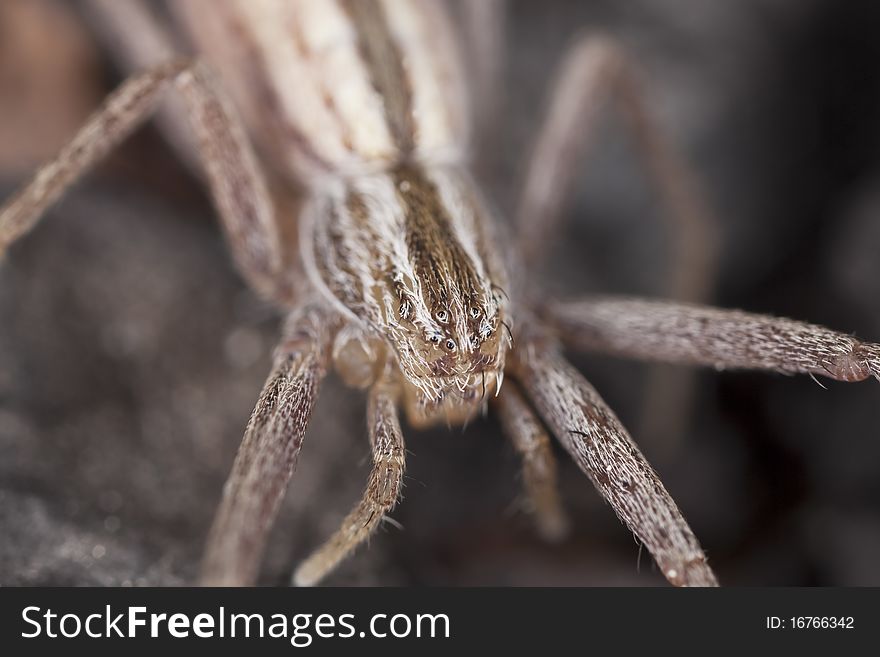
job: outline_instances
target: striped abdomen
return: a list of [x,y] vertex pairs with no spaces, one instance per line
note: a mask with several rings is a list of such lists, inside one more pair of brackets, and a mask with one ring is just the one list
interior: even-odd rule
[[224,83],[253,134],[281,170],[305,178],[328,174],[348,176],[385,169],[403,161],[448,162],[461,159],[467,136],[467,111],[464,85],[453,32],[437,0],[230,0],[220,3],[203,0],[188,0],[170,5],[182,16],[201,54],[221,73]]

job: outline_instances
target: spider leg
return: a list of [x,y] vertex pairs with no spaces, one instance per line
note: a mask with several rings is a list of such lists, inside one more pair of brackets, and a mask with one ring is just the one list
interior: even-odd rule
[[476,169],[480,175],[491,173],[499,136],[502,134],[499,116],[503,116],[504,97],[503,74],[507,5],[506,0],[457,0],[454,4],[461,30],[473,102],[474,128],[472,132],[476,142],[473,149],[477,156]]
[[340,527],[326,543],[306,559],[296,570],[293,577],[293,583],[298,586],[311,586],[316,584],[333,569],[360,544],[368,539],[383,519],[394,507],[400,494],[405,463],[405,448],[396,407],[397,387],[385,377],[372,387],[369,395],[367,416],[373,463],[367,486],[362,499],[344,519]]
[[47,208],[90,169],[154,112],[164,89],[171,83],[175,84],[182,96],[198,140],[211,191],[233,254],[240,269],[250,284],[259,292],[272,299],[289,299],[281,272],[281,249],[271,201],[254,153],[230,106],[222,97],[202,65],[188,60],[173,60],[129,79],[107,98],[103,105],[61,151],[57,157],[40,168],[30,182],[0,208],[0,257],[14,241],[33,228]]
[[560,501],[557,482],[557,464],[551,448],[549,436],[513,381],[503,388],[496,402],[502,427],[522,460],[524,485],[539,534],[546,540],[553,542],[563,539],[568,530],[568,520]]
[[[586,36],[579,39],[566,58],[556,83],[545,121],[539,132],[529,164],[518,207],[518,240],[527,264],[537,263],[546,251],[549,237],[556,233],[564,200],[572,183],[576,161],[583,156],[598,125],[599,111],[604,100],[614,101],[634,139],[634,144],[667,210],[664,214],[671,228],[671,247],[666,295],[682,301],[705,303],[714,286],[716,263],[716,219],[701,195],[697,176],[681,156],[651,112],[636,69],[616,43],[605,37]],[[646,386],[642,414],[645,431],[662,436],[667,440],[682,433],[692,398],[694,379],[689,373],[660,367],[651,370]],[[658,424],[657,418],[666,418],[666,423]]]
[[247,585],[254,582],[267,537],[294,469],[308,423],[329,364],[332,339],[337,320],[321,307],[307,304],[288,318],[281,342],[275,353],[273,367],[250,418],[230,475],[224,487],[222,500],[208,537],[200,582],[205,585]]
[[[123,70],[131,73],[150,69],[174,58],[182,50],[177,38],[156,19],[149,4],[132,0],[85,0],[82,6],[88,20],[97,36],[110,52],[115,63],[121,63]],[[198,149],[186,117],[186,109],[179,95],[170,94],[161,99],[156,114],[156,121],[167,141],[186,165],[197,175],[201,175]]]
[[672,225],[674,242],[669,295],[688,300],[702,299],[710,290],[713,278],[716,221],[702,197],[693,171],[679,154],[650,112],[634,66],[613,40],[603,37],[588,36],[580,38],[567,55],[555,84],[546,118],[539,131],[528,166],[518,206],[518,239],[527,264],[536,264],[547,247],[547,237],[556,233],[564,200],[571,186],[577,159],[582,158],[596,129],[602,100],[612,99],[620,109],[635,140],[635,146],[668,209],[667,216]]
[[860,381],[872,376],[880,380],[880,344],[862,342],[850,336],[819,326],[787,319],[736,311],[659,301],[617,297],[597,297],[569,303],[554,304],[546,309],[547,320],[557,327],[563,340],[581,348],[617,354],[625,357],[682,364],[707,365],[715,368],[759,369],[791,374],[798,373],[824,376],[846,382]]
[[521,336],[513,364],[515,376],[545,422],[624,523],[649,550],[667,579],[676,586],[716,586],[717,581],[697,540],[669,493],[614,414],[580,373],[563,359],[556,344],[542,336]]

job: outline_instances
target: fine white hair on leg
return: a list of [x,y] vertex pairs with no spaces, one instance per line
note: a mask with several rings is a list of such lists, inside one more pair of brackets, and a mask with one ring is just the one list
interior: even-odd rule
[[222,500],[208,537],[202,569],[201,584],[214,586],[251,585],[255,581],[266,540],[294,469],[308,423],[331,358],[331,344],[338,320],[320,306],[308,304],[293,313],[286,323],[282,340],[275,353],[274,364],[249,421],[230,475],[224,487]]
[[316,584],[362,543],[368,540],[380,523],[396,504],[401,491],[405,462],[405,446],[397,412],[397,388],[387,377],[372,387],[368,402],[368,424],[372,453],[373,466],[363,498],[345,518],[336,533],[297,568],[292,579],[296,586],[311,586]]
[[620,422],[591,385],[560,354],[557,346],[547,336],[519,336],[514,367],[515,375],[544,421],[623,522],[651,553],[667,580],[677,586],[717,586],[717,580],[698,541],[657,474],[647,461]]
[[669,302],[620,297],[596,297],[574,302],[549,304],[545,318],[557,328],[565,342],[580,348],[614,354],[624,357],[681,364],[704,365],[719,369],[759,369],[791,374],[819,375],[846,382],[860,381],[872,376],[880,380],[880,344],[862,342],[850,336],[813,324],[758,314]]

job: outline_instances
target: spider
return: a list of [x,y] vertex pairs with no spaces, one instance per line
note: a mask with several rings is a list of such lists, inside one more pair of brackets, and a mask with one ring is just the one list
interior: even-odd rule
[[[170,87],[183,105],[162,107],[167,129],[180,136],[183,157],[202,163],[234,260],[251,287],[287,313],[272,369],[254,408],[207,541],[201,583],[248,585],[255,580],[265,542],[292,474],[322,381],[333,367],[347,384],[367,391],[367,414],[373,466],[363,497],[328,541],[298,567],[292,580],[303,586],[317,583],[376,529],[400,496],[405,458],[399,408],[412,426],[459,425],[492,406],[523,461],[524,478],[540,532],[550,538],[565,531],[548,434],[555,436],[674,585],[716,585],[717,580],[684,516],[621,423],[591,385],[562,356],[562,344],[639,359],[825,376],[846,382],[880,377],[880,347],[808,323],[687,304],[608,296],[565,302],[545,300],[527,273],[540,260],[547,235],[554,233],[573,166],[588,142],[599,100],[607,96],[620,106],[676,221],[679,297],[698,300],[711,258],[711,222],[692,175],[654,123],[625,54],[607,38],[583,37],[573,46],[560,71],[522,188],[513,245],[505,244],[494,212],[469,174],[470,94],[478,133],[490,130],[499,4],[467,2],[471,40],[461,47],[441,4],[415,0],[236,2],[207,6],[203,0],[172,3],[172,15],[196,45],[197,58],[173,57],[163,28],[136,2],[93,2],[95,10],[126,36],[129,57],[161,62],[124,82],[54,160],[0,210],[0,254],[35,225],[45,208],[156,109]],[[281,214],[273,193],[278,179],[305,187],[307,200],[298,217]],[[462,49],[479,55],[467,74],[460,60]],[[187,143],[182,113],[198,139]]]

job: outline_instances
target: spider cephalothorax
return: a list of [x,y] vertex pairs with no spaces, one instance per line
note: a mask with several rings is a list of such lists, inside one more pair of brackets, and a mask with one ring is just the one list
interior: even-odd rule
[[[424,425],[435,421],[458,422],[466,420],[487,401],[486,390],[496,394],[502,383],[506,351],[510,342],[507,302],[502,291],[507,284],[506,272],[489,228],[492,224],[469,176],[450,166],[402,166],[388,172],[329,182],[312,202],[304,245],[310,274],[330,298],[388,343],[404,380],[408,415],[413,424]],[[385,356],[373,349],[377,359]]]

